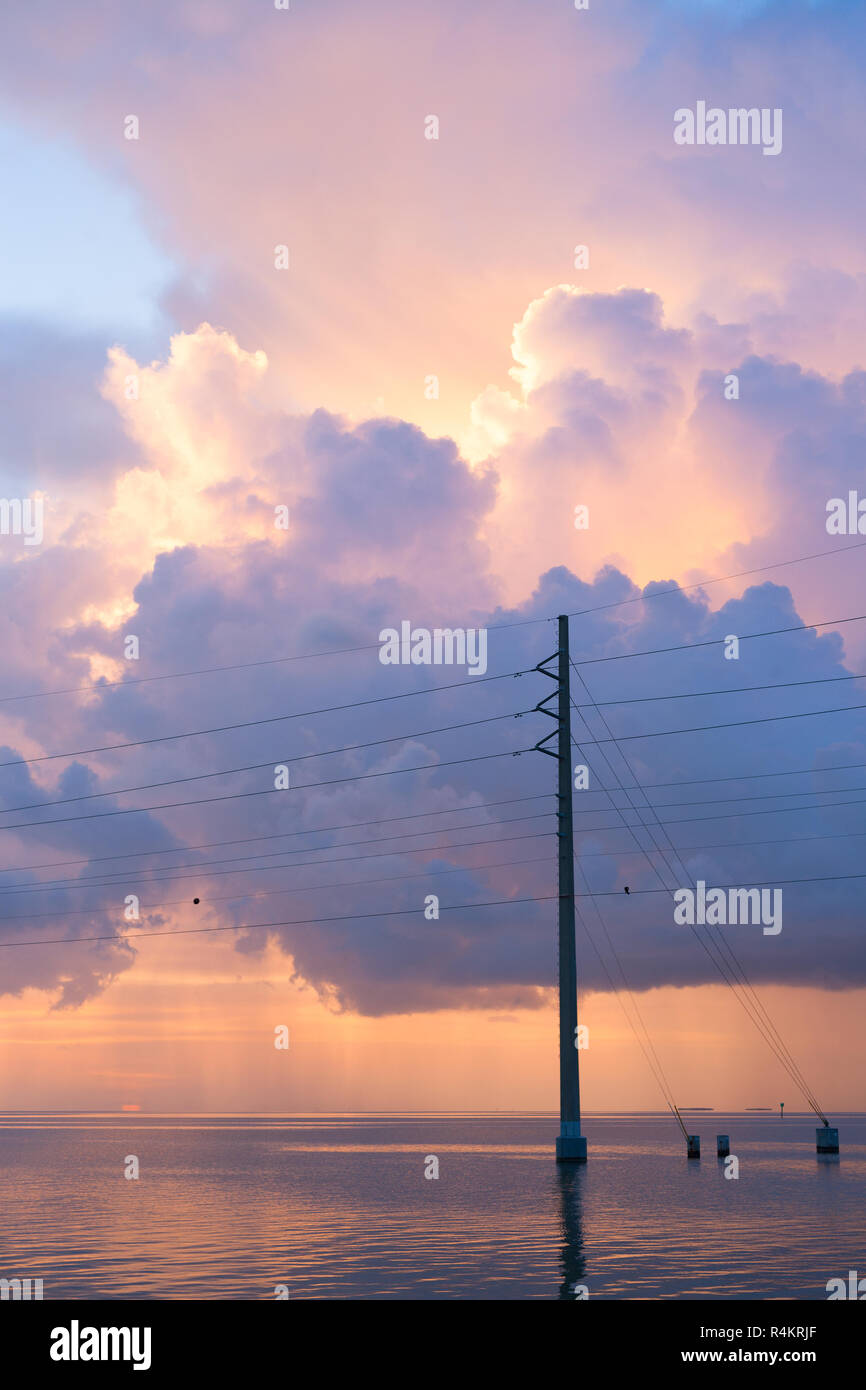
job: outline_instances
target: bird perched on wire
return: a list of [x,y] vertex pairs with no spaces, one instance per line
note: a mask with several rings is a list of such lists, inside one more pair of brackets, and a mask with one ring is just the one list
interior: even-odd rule
[[630,890],[628,886],[624,886],[624,892],[629,895],[630,891]]

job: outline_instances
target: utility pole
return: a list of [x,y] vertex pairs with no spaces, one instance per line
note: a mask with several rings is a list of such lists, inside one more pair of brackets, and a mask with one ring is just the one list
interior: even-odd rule
[[[569,645],[568,617],[558,616],[558,650],[534,668],[556,682],[558,688],[534,708],[557,721],[557,729],[534,746],[537,750],[557,759],[558,915],[560,1093],[560,1133],[556,1141],[556,1161],[587,1161],[587,1140],[581,1136],[578,1057],[577,979],[575,933],[574,867],[572,795]],[[557,753],[545,747],[555,736],[557,740]],[[557,713],[546,707],[555,697],[557,701]],[[556,672],[547,668],[555,659]]]

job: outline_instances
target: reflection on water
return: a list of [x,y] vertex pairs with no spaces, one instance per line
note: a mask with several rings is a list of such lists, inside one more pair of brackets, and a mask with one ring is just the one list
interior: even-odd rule
[[[552,1154],[557,1122],[545,1115],[118,1116],[0,1115],[0,1164],[3,1204],[0,1226],[0,1277],[41,1278],[48,1298],[273,1298],[276,1284],[287,1284],[293,1298],[547,1299],[604,1298],[826,1298],[826,1281],[863,1266],[866,1230],[866,1118],[840,1115],[841,1160],[818,1162],[809,1117],[701,1115],[704,1159],[689,1163],[674,1122],[662,1116],[595,1116],[586,1120],[590,1157],[586,1165],[556,1165]],[[715,1133],[729,1132],[741,1175],[730,1181],[715,1157]],[[140,1179],[124,1179],[126,1158],[138,1156]],[[428,1154],[439,1160],[439,1179],[424,1178]]]
[[560,1194],[561,1222],[561,1257],[562,1277],[559,1287],[559,1300],[575,1301],[588,1296],[588,1287],[583,1280],[585,1269],[581,1215],[582,1184],[586,1170],[584,1164],[558,1164],[556,1173]]

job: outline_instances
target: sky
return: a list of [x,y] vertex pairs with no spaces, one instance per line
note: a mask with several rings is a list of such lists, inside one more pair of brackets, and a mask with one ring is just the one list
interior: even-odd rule
[[[726,937],[825,1110],[865,1107],[863,879],[866,790],[866,533],[828,533],[828,502],[866,489],[866,268],[862,251],[865,21],[855,3],[497,3],[268,5],[261,0],[156,0],[143,11],[86,0],[50,17],[23,5],[4,17],[0,138],[6,210],[0,234],[0,492],[44,507],[41,543],[0,533],[0,964],[0,1107],[177,1110],[553,1109],[557,1106],[554,785],[550,760],[528,750],[550,728],[533,709],[550,685],[532,669],[556,647],[555,614],[571,613],[575,760],[591,771],[575,802],[583,1104],[589,1109],[657,1109],[665,1103],[632,1028],[634,1000],[681,1105],[803,1107],[802,1096],[692,933],[673,921],[672,891],[691,882],[781,885],[783,930],[726,926]],[[402,624],[487,629],[487,670],[382,665],[378,634]],[[781,149],[674,142],[675,112],[698,105],[782,112]],[[440,897],[439,920],[423,917],[428,894]]]

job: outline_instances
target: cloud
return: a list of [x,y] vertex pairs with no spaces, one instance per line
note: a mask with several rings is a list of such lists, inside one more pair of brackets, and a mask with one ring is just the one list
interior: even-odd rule
[[[663,588],[832,548],[823,529],[825,499],[856,485],[863,434],[862,124],[862,18],[846,7],[625,7],[604,19],[555,7],[441,5],[412,14],[381,0],[376,25],[349,3],[292,17],[257,5],[153,4],[144,16],[93,1],[45,24],[22,7],[12,18],[4,74],[8,105],[29,133],[73,140],[92,166],[131,191],[140,227],[178,271],[157,305],[178,329],[150,362],[137,344],[6,323],[17,337],[8,446],[17,487],[46,493],[46,542],[36,554],[0,547],[5,692],[39,697],[0,703],[0,736],[14,759],[141,740],[167,740],[0,770],[1,806],[91,797],[26,815],[43,828],[6,830],[7,866],[74,860],[43,927],[57,936],[117,923],[125,891],[139,884],[148,921],[184,927],[327,916],[351,920],[241,933],[245,953],[272,935],[325,1000],[359,1012],[533,1006],[552,990],[552,861],[542,811],[551,808],[549,761],[519,750],[536,740],[542,677],[526,676],[392,702],[382,697],[424,688],[441,673],[380,666],[374,647],[384,625],[490,623],[490,673],[532,668],[553,644],[550,614],[599,608],[573,621],[574,653],[599,701],[850,675],[866,653],[856,625],[743,643],[739,662],[723,660],[724,636],[856,613],[856,553],[696,592],[634,600]],[[782,937],[742,943],[755,979],[839,987],[863,981],[855,953],[858,883],[827,884],[856,860],[859,807],[786,809],[799,801],[722,801],[732,789],[856,787],[865,739],[859,712],[667,736],[665,730],[845,703],[856,682],[603,707],[640,782],[651,786],[692,874],[822,878],[788,890]],[[660,878],[671,888],[682,866],[614,784],[631,773],[611,744],[588,745],[594,787],[578,817],[583,869],[638,988],[708,979],[706,957],[673,926]],[[784,155],[768,162],[747,149],[682,150],[672,144],[673,111],[703,94],[724,104],[784,107]],[[41,987],[67,1004],[90,997],[135,957],[115,942],[9,952],[11,988]],[[712,646],[619,662],[599,658],[696,641]],[[706,783],[706,778],[786,768],[791,780]],[[291,759],[297,788],[282,798],[272,790],[274,764]],[[67,279],[89,263],[87,246],[65,247]],[[271,663],[164,681],[152,677],[247,662]],[[102,817],[102,813],[176,800],[201,804]],[[268,724],[291,712],[352,703],[355,708]],[[522,718],[440,732],[440,726],[519,712]],[[440,884],[443,913],[427,923],[420,906]],[[29,887],[57,871],[26,868],[8,878]],[[355,653],[295,662],[295,654],[346,646]],[[610,737],[591,706],[584,740]],[[141,140],[122,139],[128,111],[141,117]],[[574,244],[590,246],[590,269],[573,270]],[[441,140],[424,140],[427,112],[440,116]],[[546,900],[481,909],[478,901],[523,897]],[[292,268],[278,272],[273,248],[287,244]],[[724,399],[728,373],[740,376],[739,399]],[[122,654],[131,633],[142,651],[134,666]],[[421,830],[476,820],[471,833]],[[575,507],[589,507],[589,529],[575,529]],[[51,696],[103,677],[91,693]],[[289,508],[289,530],[275,528],[275,507]],[[388,857],[324,862],[390,848]],[[589,952],[586,982],[604,989]],[[458,846],[487,834],[503,846]]]
[[[575,683],[575,731],[592,779],[576,805],[582,893],[589,931],[603,914],[639,988],[712,980],[705,955],[672,923],[670,891],[688,874],[725,883],[816,877],[816,884],[786,885],[783,935],[736,939],[754,979],[840,988],[864,983],[856,945],[859,881],[827,882],[857,862],[859,762],[866,763],[863,711],[764,723],[768,717],[856,702],[842,636],[822,629],[749,642],[748,634],[798,625],[802,610],[791,587],[760,581],[728,598],[719,590],[658,596],[688,564],[675,542],[701,527],[697,556],[731,548],[735,508],[766,541],[805,546],[796,510],[835,479],[863,423],[859,374],[838,381],[750,351],[739,362],[741,399],[724,401],[719,353],[752,343],[749,324],[669,324],[658,296],[643,290],[596,296],[559,285],[532,302],[516,330],[516,386],[502,415],[504,438],[486,462],[467,464],[453,442],[391,417],[353,423],[330,412],[273,409],[264,353],[209,325],[174,337],[165,361],[144,365],[113,349],[102,389],[129,442],[96,456],[79,492],[58,496],[45,545],[32,555],[4,551],[7,692],[36,695],[104,677],[96,691],[3,703],[0,719],[8,755],[50,759],[1,770],[2,818],[7,844],[15,888],[68,876],[30,896],[40,924],[11,921],[4,934],[119,932],[126,893],[140,894],[143,926],[260,926],[237,937],[247,955],[276,939],[302,979],[337,1007],[375,1015],[419,1009],[541,1006],[553,988],[552,783],[547,759],[526,750],[549,729],[532,709],[549,685],[530,671],[555,642],[550,615],[574,612],[573,649],[588,688]],[[8,988],[43,987],[66,1006],[90,997],[135,960],[135,948],[115,942],[12,952]],[[406,620],[429,627],[489,623],[490,682],[425,667],[382,667],[377,632]],[[592,507],[589,532],[574,532],[572,498]],[[254,668],[158,681],[161,675],[245,664]],[[274,765],[292,765],[292,791],[274,792]],[[683,645],[689,650],[612,661],[625,653]],[[727,634],[742,637],[740,661],[723,659]],[[361,651],[297,661],[295,656],[336,647]],[[124,660],[125,635],[139,637],[139,662]],[[441,897],[439,920],[424,919],[424,898]],[[289,531],[274,527],[274,506],[289,506]],[[635,780],[670,824],[660,831]],[[607,987],[588,955],[584,984]],[[766,684],[770,690],[673,697]],[[609,563],[613,538],[632,563]],[[463,677],[464,687],[422,694]]]
[[[9,42],[1,59],[7,103],[26,130],[74,141],[116,183],[134,189],[144,230],[179,270],[163,306],[187,332],[205,318],[262,347],[275,369],[275,394],[291,393],[304,412],[321,407],[363,420],[376,402],[434,435],[465,428],[469,404],[508,367],[501,354],[507,327],[541,288],[572,274],[574,244],[588,244],[592,261],[580,284],[610,295],[620,285],[651,286],[682,320],[695,308],[729,322],[745,296],[777,295],[802,261],[817,262],[826,274],[860,274],[863,94],[859,80],[866,29],[858,7],[771,3],[752,14],[731,5],[676,7],[626,3],[604,18],[563,5],[528,9],[516,0],[466,7],[453,0],[407,15],[397,0],[379,0],[371,16],[346,0],[298,15],[243,3],[180,6],[159,0],[142,15],[93,0],[57,15],[49,43],[37,12],[9,16]],[[786,117],[783,155],[768,161],[751,149],[680,149],[672,143],[673,112],[703,96],[727,106],[780,106]],[[124,141],[121,123],[130,110],[141,119],[141,139]],[[422,386],[429,372],[441,376],[441,399],[427,403]],[[431,110],[441,118],[440,140],[424,140],[424,118]],[[273,268],[277,244],[290,245],[291,270]],[[65,248],[72,280],[87,247]],[[779,343],[770,351],[805,358]],[[497,63],[483,61],[495,40]]]

